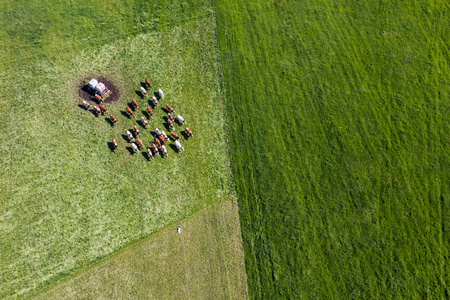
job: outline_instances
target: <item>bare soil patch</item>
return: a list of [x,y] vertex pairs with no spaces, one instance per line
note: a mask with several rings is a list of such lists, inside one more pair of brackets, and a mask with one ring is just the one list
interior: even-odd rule
[[[111,91],[107,98],[105,99],[104,103],[110,103],[118,100],[120,96],[120,94],[119,90],[111,81],[104,77],[101,76],[96,78],[98,81],[104,83],[107,88]],[[90,93],[86,86],[85,82],[88,81],[94,77],[87,77],[83,79],[82,79],[78,87],[80,97],[85,100],[97,102],[95,96]]]

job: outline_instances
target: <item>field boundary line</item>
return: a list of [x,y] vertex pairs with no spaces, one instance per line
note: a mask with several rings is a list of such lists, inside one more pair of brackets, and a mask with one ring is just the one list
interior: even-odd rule
[[[230,126],[231,123],[227,105],[228,102],[226,85],[225,81],[224,68],[220,43],[217,20],[215,0],[211,0],[212,9],[212,13],[214,25],[214,32],[217,49],[218,58],[217,59],[219,66],[217,71],[218,71],[221,89],[223,91],[224,101],[224,107],[226,122],[225,130],[227,135],[228,152],[229,156],[232,181],[233,196],[236,201],[239,223],[239,227],[243,250],[245,276],[246,282],[246,298],[249,299],[248,286],[247,265],[245,261],[244,239],[242,233],[241,220],[239,204],[237,192],[237,188],[235,178],[234,166],[233,159],[233,151],[231,143],[231,138],[232,138]],[[233,62],[233,57],[231,59]]]
[[27,56],[21,57],[7,61],[0,61],[0,65],[4,65],[15,62],[25,60],[30,58],[39,56],[50,53],[59,52],[60,50],[64,50],[90,44],[94,44],[98,42],[109,40],[119,37],[124,36],[128,36],[140,32],[142,32],[158,28],[160,27],[174,25],[179,23],[185,21],[196,19],[210,14],[208,11],[207,13],[203,13],[195,16],[184,18],[179,19],[174,21],[142,28],[137,30],[109,36],[106,38],[102,38],[81,43],[62,47],[47,51],[34,54]]
[[[183,246],[183,250],[185,266],[186,282],[187,285],[188,299],[190,299],[189,284],[187,262],[185,248],[185,243],[183,234],[181,233],[182,242]],[[182,224],[182,220],[180,223],[180,228]]]
[[[28,296],[24,297],[27,299],[30,299],[54,287],[58,284],[70,279],[72,277],[80,274],[92,268],[96,265],[98,265],[107,261],[133,247],[145,242],[158,235],[163,233],[166,230],[177,225],[194,217],[202,212],[222,203],[229,200],[231,201],[236,200],[234,194],[232,193],[217,201],[188,216],[181,220],[178,220],[167,225],[163,227],[159,230],[155,232],[145,236],[129,244],[123,248],[106,256],[105,257],[86,266],[65,276],[45,287]],[[237,200],[236,203],[237,206]]]

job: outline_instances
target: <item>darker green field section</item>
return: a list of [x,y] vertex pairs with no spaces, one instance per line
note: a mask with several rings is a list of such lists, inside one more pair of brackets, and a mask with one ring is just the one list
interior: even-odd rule
[[215,4],[226,91],[235,178],[240,204],[240,212],[250,296],[263,299],[280,298],[302,299],[363,298],[429,298],[440,299],[449,297],[449,271],[448,260],[450,236],[449,171],[450,152],[449,99],[450,94],[449,63],[449,5],[444,1],[239,1],[218,0]]
[[139,0],[121,1],[96,0],[90,1],[83,0],[53,1],[47,3],[37,0],[26,1],[21,0],[0,2],[0,19],[3,26],[0,29],[0,42],[8,47],[0,47],[0,63],[24,57],[32,56],[44,52],[63,51],[75,45],[92,44],[96,42],[104,43],[118,37],[123,37],[130,33],[141,32],[153,28],[175,23],[179,23],[185,20],[209,13],[209,1],[165,1],[161,0],[143,1]]

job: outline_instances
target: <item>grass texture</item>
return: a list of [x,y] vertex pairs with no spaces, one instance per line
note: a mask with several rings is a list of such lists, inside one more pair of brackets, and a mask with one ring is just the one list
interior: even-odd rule
[[226,91],[231,138],[233,165],[239,203],[250,298],[265,299],[283,298],[296,299],[393,299],[443,299],[449,296],[450,188],[450,145],[449,106],[450,88],[448,3],[444,1],[359,1],[349,0],[327,1],[239,1],[217,0],[215,4]]
[[16,1],[1,1],[0,6],[0,21],[2,25],[0,29],[0,42],[3,46],[0,50],[0,63],[7,61],[15,60],[41,53],[56,52],[66,52],[76,45],[90,45],[98,41],[102,44],[109,40],[126,36],[131,32],[140,32],[156,27],[163,27],[168,24],[179,23],[187,19],[205,15],[210,13],[210,2],[205,0],[195,1],[169,1],[159,0],[145,1],[139,0],[119,1],[97,0],[88,1],[84,0],[52,1],[31,0],[29,1],[20,0]]
[[[224,107],[219,78],[213,19],[210,14],[178,25],[162,27],[147,33],[114,40],[102,45],[96,44],[59,53],[48,53],[19,63],[3,64],[0,74],[2,79],[1,96],[0,164],[2,168],[0,175],[0,286],[0,298],[27,296],[61,278],[102,258],[231,194],[232,190],[231,175],[224,126]],[[126,148],[130,146],[121,136],[137,122],[121,114],[132,98],[137,99],[142,111],[148,104],[147,99],[140,99],[136,93],[145,77],[150,77],[155,88],[163,88],[166,97],[160,104],[170,103],[185,119],[196,137],[181,142],[187,151],[178,154],[169,146],[169,158],[147,161],[142,153],[134,155]],[[99,117],[79,107],[78,86],[83,78],[102,75],[114,82],[121,91],[120,100],[106,106],[118,119],[119,125],[113,127],[104,116]],[[162,128],[165,114],[161,109],[155,109],[155,120],[150,121],[151,131],[156,127]],[[152,138],[149,130],[138,125],[145,145],[149,145]],[[120,149],[113,153],[107,145],[113,137],[118,140]],[[180,135],[181,126],[176,125],[176,132]],[[138,118],[144,114],[138,111]]]
[[37,295],[34,299],[149,299],[246,299],[246,279],[239,219],[236,199],[228,199],[205,210],[182,222],[181,234],[177,233],[178,224],[170,227],[155,235],[97,265],[76,275]]

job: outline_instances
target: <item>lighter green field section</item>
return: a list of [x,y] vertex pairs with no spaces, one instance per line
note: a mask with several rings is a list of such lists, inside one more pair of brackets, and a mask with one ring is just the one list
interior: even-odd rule
[[237,202],[231,198],[219,203],[182,222],[182,229],[180,234],[176,233],[178,224],[171,227],[87,270],[73,276],[53,287],[37,295],[34,299],[188,299],[246,299],[246,278],[237,206]]
[[[68,274],[112,253],[137,240],[224,198],[232,192],[229,162],[224,127],[224,110],[217,65],[213,19],[209,16],[175,26],[114,41],[99,47],[87,47],[76,53],[53,54],[22,64],[4,65],[1,73],[2,83],[1,94],[2,110],[0,114],[2,122],[0,153],[1,174],[0,217],[0,276],[1,280],[0,299],[12,296],[26,296]],[[151,78],[155,87],[162,87],[166,96],[162,104],[170,103],[187,121],[187,125],[194,131],[195,138],[181,141],[187,151],[178,154],[169,146],[169,158],[149,161],[141,154],[132,155],[126,148],[130,146],[121,136],[137,122],[124,116],[120,113],[132,98],[137,98],[141,108],[148,106],[147,99],[139,99],[135,93],[144,77]],[[121,93],[120,100],[106,107],[118,118],[119,125],[112,127],[105,117],[99,117],[79,107],[78,87],[82,78],[103,75],[116,84]],[[162,128],[165,114],[161,109],[155,109],[155,119],[149,123],[153,131],[155,127]],[[149,129],[141,128],[143,142],[148,146],[152,137]],[[113,153],[108,146],[112,138],[118,139],[120,149]],[[180,135],[182,128],[178,125],[175,131]]]

